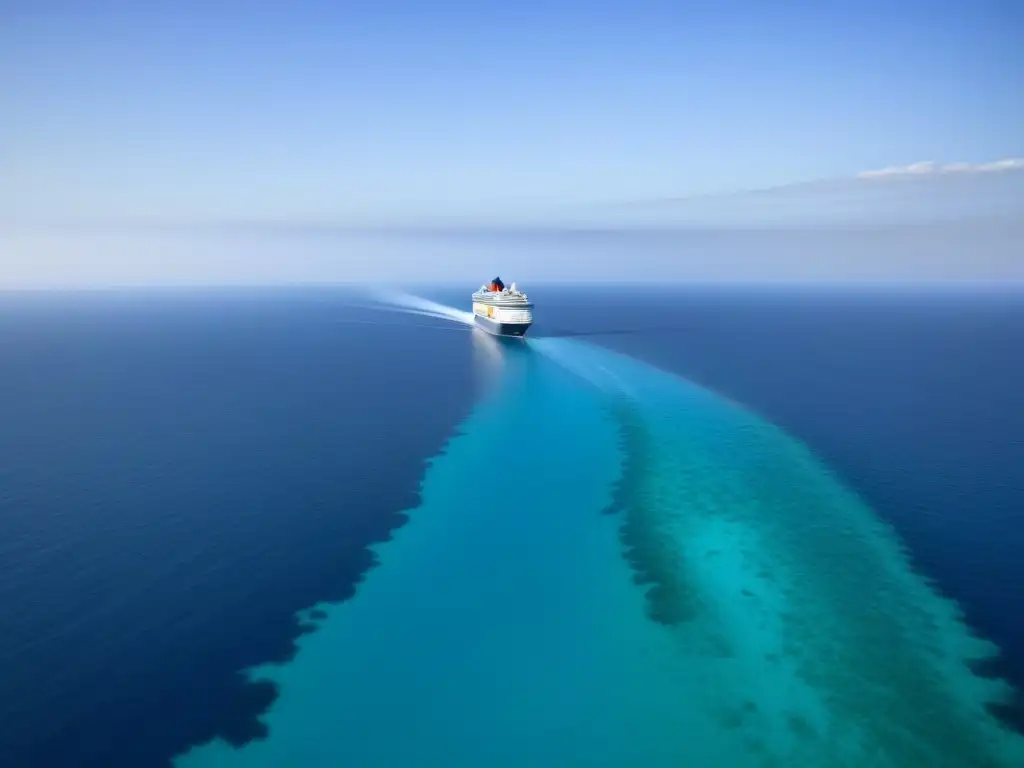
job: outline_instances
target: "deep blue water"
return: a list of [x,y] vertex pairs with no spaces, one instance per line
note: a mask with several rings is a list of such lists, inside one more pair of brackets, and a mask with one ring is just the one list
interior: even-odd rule
[[[0,750],[13,766],[166,766],[171,757],[218,734],[236,744],[262,734],[256,717],[275,695],[272,686],[247,684],[238,672],[253,665],[288,658],[300,629],[297,610],[350,597],[373,560],[366,545],[386,539],[416,502],[425,460],[436,455],[477,399],[482,381],[470,334],[436,319],[367,311],[341,290],[307,289],[0,296],[0,692]],[[655,289],[577,291],[543,285],[530,291],[538,303],[537,336],[608,332],[588,339],[666,368],[741,403],[804,441],[902,535],[919,567],[963,607],[971,624],[1005,650],[1001,671],[1024,689],[1024,493],[1024,297],[1007,292],[692,288],[679,295]],[[482,485],[511,483],[497,466],[475,479]],[[434,297],[460,306],[465,291],[434,291]]]

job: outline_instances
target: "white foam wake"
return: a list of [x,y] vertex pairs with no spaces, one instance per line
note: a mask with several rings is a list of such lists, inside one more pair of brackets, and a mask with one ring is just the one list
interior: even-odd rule
[[378,290],[371,293],[371,299],[376,302],[377,308],[392,311],[397,311],[451,321],[466,325],[472,325],[474,321],[472,312],[462,310],[414,295],[398,291],[388,290]]

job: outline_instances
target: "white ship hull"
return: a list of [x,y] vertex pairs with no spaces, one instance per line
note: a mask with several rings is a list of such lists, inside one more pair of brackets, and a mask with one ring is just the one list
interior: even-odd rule
[[486,296],[481,299],[478,294],[474,295],[473,310],[475,324],[488,332],[501,336],[523,337],[533,321],[532,304],[521,300],[511,301],[499,294],[492,297]]
[[530,326],[530,323],[503,323],[495,321],[485,317],[477,316],[474,319],[476,325],[489,333],[500,336],[519,337],[523,337]]

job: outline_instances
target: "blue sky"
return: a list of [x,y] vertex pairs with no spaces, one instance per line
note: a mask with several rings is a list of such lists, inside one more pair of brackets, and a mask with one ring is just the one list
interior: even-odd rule
[[710,194],[852,175],[859,171],[926,160],[979,163],[1024,155],[1024,54],[1019,47],[1024,21],[1020,3],[711,3],[279,3],[173,3],[42,3],[0,5],[0,215],[9,220],[163,217],[178,220],[334,220],[357,222],[415,220],[437,216],[492,219],[599,203]]
[[[0,286],[401,279],[410,273],[475,285],[495,271],[525,281],[587,276],[597,279],[1024,279],[1024,46],[1024,2],[699,3],[665,2],[429,2],[151,3],[0,2]],[[728,237],[534,238],[529,228],[719,228]],[[389,231],[422,225],[460,230],[491,226],[520,232],[518,238],[400,238],[387,242],[344,231],[367,226]],[[759,227],[805,229],[836,227],[829,236],[751,232]]]

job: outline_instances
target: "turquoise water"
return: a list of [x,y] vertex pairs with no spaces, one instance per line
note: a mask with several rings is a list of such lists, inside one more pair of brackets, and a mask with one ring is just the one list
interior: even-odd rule
[[254,678],[274,681],[281,692],[265,718],[270,736],[237,749],[217,740],[179,757],[177,766],[396,765],[493,766],[639,765],[750,766],[1021,766],[1024,743],[988,715],[984,707],[1006,693],[999,683],[974,676],[965,662],[990,656],[996,649],[967,633],[955,607],[913,572],[894,534],[797,441],[735,405],[647,365],[572,339],[536,339],[516,348],[478,334],[478,349],[496,383],[424,475],[420,507],[410,511],[410,522],[378,549],[379,563],[347,603],[319,606],[318,630],[302,638],[291,662],[249,670]]

